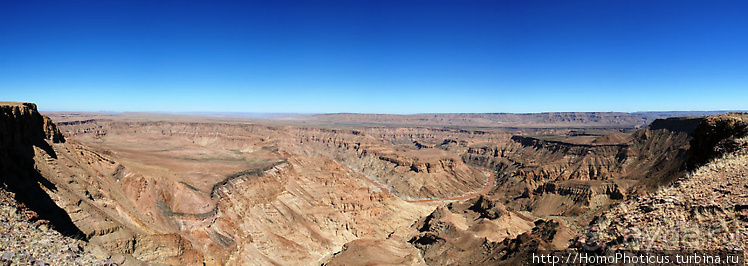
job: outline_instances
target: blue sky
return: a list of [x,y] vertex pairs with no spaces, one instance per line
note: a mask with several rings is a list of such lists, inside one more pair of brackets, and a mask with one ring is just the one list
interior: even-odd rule
[[330,112],[386,113],[707,110],[735,110],[748,108],[748,2],[742,1],[390,1],[284,1],[239,3],[210,1],[0,1],[0,100],[36,102],[42,110],[79,111],[249,112],[325,113]]

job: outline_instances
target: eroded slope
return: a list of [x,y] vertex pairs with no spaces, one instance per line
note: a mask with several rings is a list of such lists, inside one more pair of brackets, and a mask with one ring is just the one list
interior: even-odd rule
[[310,145],[303,145],[293,138],[288,128],[230,123],[133,122],[85,121],[62,123],[62,128],[76,139],[102,154],[107,153],[121,163],[113,173],[131,203],[153,221],[153,227],[178,234],[188,240],[195,248],[204,252],[206,262],[241,264],[269,264],[314,263],[340,249],[345,243],[362,237],[381,238],[401,227],[407,227],[414,220],[428,213],[433,207],[409,204],[374,185],[364,176]]
[[611,249],[649,249],[670,250],[684,249],[707,250],[717,249],[728,250],[746,250],[748,241],[748,196],[745,192],[748,186],[748,115],[734,113],[710,117],[698,126],[694,133],[689,161],[694,162],[695,170],[674,184],[647,196],[625,202],[605,214],[593,224],[594,231],[589,234],[595,237],[577,240],[592,245],[606,246]]
[[[537,137],[521,136],[513,136],[509,141],[496,145],[471,146],[463,156],[465,160],[499,170],[496,190],[491,192],[501,198],[506,205],[515,210],[526,210],[539,217],[564,216],[579,219],[579,224],[583,225],[610,205],[630,196],[652,191],[661,185],[668,184],[685,174],[690,136],[689,134],[701,119],[659,119],[646,128],[633,133],[621,143],[607,144],[579,144],[542,139]],[[608,141],[611,137],[604,136],[600,138]]]
[[375,138],[359,131],[312,129],[300,129],[299,134],[300,144],[310,146],[326,153],[365,175],[372,180],[380,184],[392,193],[406,200],[434,199],[456,197],[471,193],[478,190],[487,184],[489,180],[489,176],[478,169],[465,164],[459,156],[441,149],[423,146],[414,149],[401,146],[394,145],[381,138]]

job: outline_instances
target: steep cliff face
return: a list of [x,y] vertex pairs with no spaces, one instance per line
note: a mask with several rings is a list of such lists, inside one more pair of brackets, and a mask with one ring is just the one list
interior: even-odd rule
[[2,126],[2,130],[0,130],[0,142],[5,147],[21,144],[30,144],[37,143],[41,140],[45,139],[57,144],[65,141],[63,136],[52,121],[46,116],[39,113],[35,104],[29,103],[0,102],[0,122]]
[[622,143],[610,144],[577,144],[526,136],[513,136],[510,140],[498,145],[485,145],[469,147],[463,158],[468,162],[481,165],[491,169],[498,169],[497,187],[493,194],[505,196],[505,204],[514,209],[530,211],[539,216],[555,215],[580,216],[580,223],[585,224],[588,220],[614,202],[619,201],[630,195],[650,191],[661,185],[669,183],[684,175],[690,133],[702,119],[696,118],[658,119],[646,128],[635,132]]
[[695,169],[673,184],[662,188],[653,193],[639,198],[627,200],[603,215],[593,223],[589,230],[577,239],[577,243],[596,245],[604,249],[673,250],[691,249],[696,250],[746,250],[748,246],[748,195],[744,194],[748,186],[748,147],[747,114],[733,113],[708,117],[696,127],[691,144],[689,163]]
[[40,114],[37,110],[35,104],[29,103],[12,103],[2,102],[0,106],[0,163],[0,183],[2,187],[14,193],[17,200],[39,214],[42,219],[49,220],[58,230],[70,236],[77,236],[80,232],[77,227],[71,221],[69,216],[52,201],[42,188],[49,189],[54,189],[55,185],[50,183],[35,168],[36,155],[41,154],[46,157],[53,159],[58,156],[51,145],[65,141],[62,135],[51,122],[49,118]]
[[465,164],[460,157],[440,149],[431,147],[411,148],[394,145],[382,139],[340,130],[305,129],[299,131],[300,144],[316,147],[318,151],[329,155],[341,161],[360,172],[381,185],[397,196],[407,200],[414,200],[455,197],[476,191],[488,183],[488,176],[484,173]]
[[54,151],[51,146],[52,143],[61,143],[65,141],[64,137],[48,117],[40,114],[37,110],[35,104],[31,103],[0,102],[0,159],[0,169],[5,174],[0,176],[0,180],[3,184],[13,186],[10,188],[16,190],[20,188],[14,186],[21,186],[25,184],[27,178],[20,177],[29,166],[33,161],[33,153],[34,149],[41,149],[50,156],[55,157]]
[[202,261],[200,253],[192,252],[191,245],[179,236],[161,228],[149,226],[148,217],[139,213],[125,196],[115,177],[117,172],[122,170],[119,164],[107,155],[100,154],[74,142],[67,141],[48,117],[41,115],[32,103],[5,103],[0,106],[0,180],[4,188],[14,193],[17,200],[38,214],[40,219],[48,220],[55,229],[67,236],[85,240],[105,258],[118,254],[117,263],[143,261],[173,263],[181,261]]
[[702,123],[697,126],[693,133],[694,137],[691,141],[691,148],[689,152],[688,163],[689,169],[694,169],[717,157],[735,152],[747,148],[748,144],[743,137],[748,133],[748,120],[744,113],[731,113],[708,117]]

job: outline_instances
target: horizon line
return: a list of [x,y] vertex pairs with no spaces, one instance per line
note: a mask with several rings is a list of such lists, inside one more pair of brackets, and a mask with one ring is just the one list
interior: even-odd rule
[[679,113],[702,112],[722,112],[726,113],[733,112],[748,112],[748,109],[740,110],[735,109],[731,110],[727,109],[715,110],[661,110],[639,111],[628,112],[624,111],[553,111],[531,112],[434,112],[412,113],[381,113],[359,112],[234,112],[212,111],[205,112],[201,111],[197,112],[193,111],[182,112],[160,111],[108,111],[104,110],[96,111],[77,111],[69,110],[65,111],[55,110],[47,110],[41,109],[40,112],[65,113],[89,113],[112,114],[160,114],[183,115],[203,115],[226,116],[257,115],[300,115],[304,116],[325,115],[398,115],[402,116],[423,115],[463,114],[514,114],[518,115],[535,114],[552,114],[575,113],[615,113],[626,114],[649,113],[666,113],[670,112]]

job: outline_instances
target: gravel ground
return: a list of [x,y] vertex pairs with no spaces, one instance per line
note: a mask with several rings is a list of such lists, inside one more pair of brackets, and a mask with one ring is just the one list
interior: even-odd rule
[[18,205],[9,193],[0,189],[0,265],[112,265],[107,261],[97,258],[90,253],[86,251],[86,242],[64,236],[52,229],[42,220],[33,221],[36,214]]
[[580,238],[581,242],[596,240],[598,244],[617,243],[610,248],[642,250],[648,249],[665,250],[693,249],[700,250],[722,249],[727,250],[748,250],[748,171],[748,154],[734,154],[714,161],[700,168],[682,180],[651,195],[621,204],[604,215],[588,234]]

